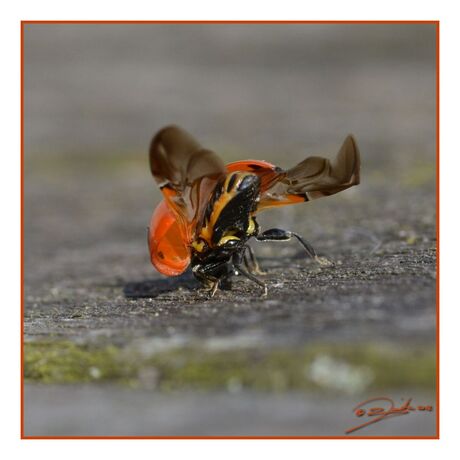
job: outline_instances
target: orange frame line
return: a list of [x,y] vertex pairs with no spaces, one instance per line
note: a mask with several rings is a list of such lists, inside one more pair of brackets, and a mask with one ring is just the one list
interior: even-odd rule
[[[86,439],[90,440],[135,439],[155,439],[160,440],[185,439],[253,439],[262,440],[273,439],[300,440],[304,439],[319,440],[327,439],[368,440],[391,439],[440,440],[440,20],[435,20],[21,20],[20,25],[20,146],[21,151],[20,160],[20,255],[21,259],[20,270],[20,372],[20,440],[51,440],[64,439],[75,440]],[[436,268],[437,272],[436,281],[436,388],[437,392],[436,401],[436,435],[432,436],[285,436],[26,436],[24,432],[24,26],[28,24],[431,24],[436,25],[436,192]]]
[[409,23],[424,24],[439,24],[439,20],[22,20],[21,24],[405,24]]

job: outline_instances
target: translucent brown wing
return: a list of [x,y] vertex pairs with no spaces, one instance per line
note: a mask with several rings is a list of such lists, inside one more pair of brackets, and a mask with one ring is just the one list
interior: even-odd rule
[[345,140],[334,161],[317,156],[309,157],[294,167],[288,170],[283,170],[266,162],[250,160],[232,163],[226,166],[228,171],[244,170],[253,172],[261,178],[262,190],[260,200],[257,209],[261,210],[271,207],[297,203],[332,195],[360,183],[360,156],[356,141],[351,134]]
[[204,148],[186,131],[176,126],[168,126],[159,131],[152,140],[149,155],[151,172],[160,187],[168,206],[175,215],[185,240],[189,241],[199,218],[217,181],[227,171],[221,159],[213,152]]

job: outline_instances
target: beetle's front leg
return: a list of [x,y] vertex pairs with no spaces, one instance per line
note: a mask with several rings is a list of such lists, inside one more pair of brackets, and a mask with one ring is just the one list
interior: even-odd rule
[[[254,253],[252,249],[249,245],[245,245],[244,261],[245,265],[252,274],[259,275],[263,275],[268,273],[264,271],[263,271],[260,266]],[[249,254],[249,261],[247,255],[247,254]]]
[[231,282],[229,278],[232,276],[233,272],[228,270],[228,265],[225,261],[220,263],[206,264],[207,265],[197,264],[192,267],[192,271],[194,275],[209,292],[212,299],[220,285],[225,289],[229,289],[231,286]]
[[234,268],[242,275],[256,283],[263,288],[262,298],[263,297],[267,296],[267,292],[268,292],[266,284],[261,281],[255,276],[250,273],[243,268],[242,263],[243,265],[244,247],[243,250],[235,253],[233,256],[232,261]]
[[314,249],[310,243],[306,240],[296,233],[289,231],[277,228],[273,228],[265,231],[255,237],[259,241],[288,241],[295,237],[301,244],[304,248],[308,255],[321,265],[328,266],[333,264],[324,257],[319,257]]

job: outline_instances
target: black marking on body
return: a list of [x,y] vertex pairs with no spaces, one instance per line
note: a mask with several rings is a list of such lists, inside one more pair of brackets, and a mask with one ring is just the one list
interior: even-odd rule
[[213,227],[212,240],[212,244],[217,244],[224,235],[229,232],[234,232],[237,237],[241,238],[245,236],[248,228],[250,215],[254,210],[256,206],[256,199],[259,193],[260,187],[260,181],[258,177],[254,175],[248,175],[243,179],[239,185],[237,193],[229,200],[221,211]]
[[207,242],[211,249],[221,244],[227,244],[227,240],[221,243],[222,237],[232,237],[228,241],[245,238],[248,229],[250,216],[256,209],[260,190],[260,180],[258,176],[244,171],[232,173],[221,179],[216,186],[206,207],[200,229],[196,237]]
[[236,181],[238,176],[237,174],[233,174],[230,179],[227,186],[227,190],[225,191],[229,192],[231,191]]
[[204,215],[204,221],[207,222],[209,221],[215,205],[221,196],[223,192],[223,185],[224,181],[222,179],[216,186],[208,202]]

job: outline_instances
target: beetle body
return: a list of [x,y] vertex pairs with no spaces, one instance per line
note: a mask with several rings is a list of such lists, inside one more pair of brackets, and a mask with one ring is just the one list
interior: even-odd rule
[[346,138],[334,162],[321,157],[310,157],[289,170],[284,170],[264,161],[250,160],[235,162],[225,166],[216,154],[203,148],[187,133],[174,125],[163,129],[153,138],[150,150],[150,164],[152,173],[159,185],[165,199],[158,206],[152,216],[148,238],[151,261],[158,271],[168,276],[175,276],[183,273],[190,264],[194,276],[214,294],[219,286],[229,288],[231,276],[236,273],[243,275],[261,286],[265,296],[267,292],[266,286],[256,275],[262,272],[247,241],[254,236],[258,241],[286,241],[294,237],[302,244],[308,255],[319,261],[312,246],[296,233],[280,229],[272,229],[261,232],[256,219],[256,213],[271,207],[300,203],[336,193],[359,183],[360,157],[356,142],[351,135]]
[[254,216],[259,198],[260,188],[260,179],[256,175],[244,172],[233,172],[224,177],[216,186],[207,207],[197,235],[192,244],[192,253],[191,264],[194,275],[207,286],[212,287],[220,280],[228,282],[234,270],[229,264],[237,254],[244,253],[248,239],[258,233],[258,226]]

